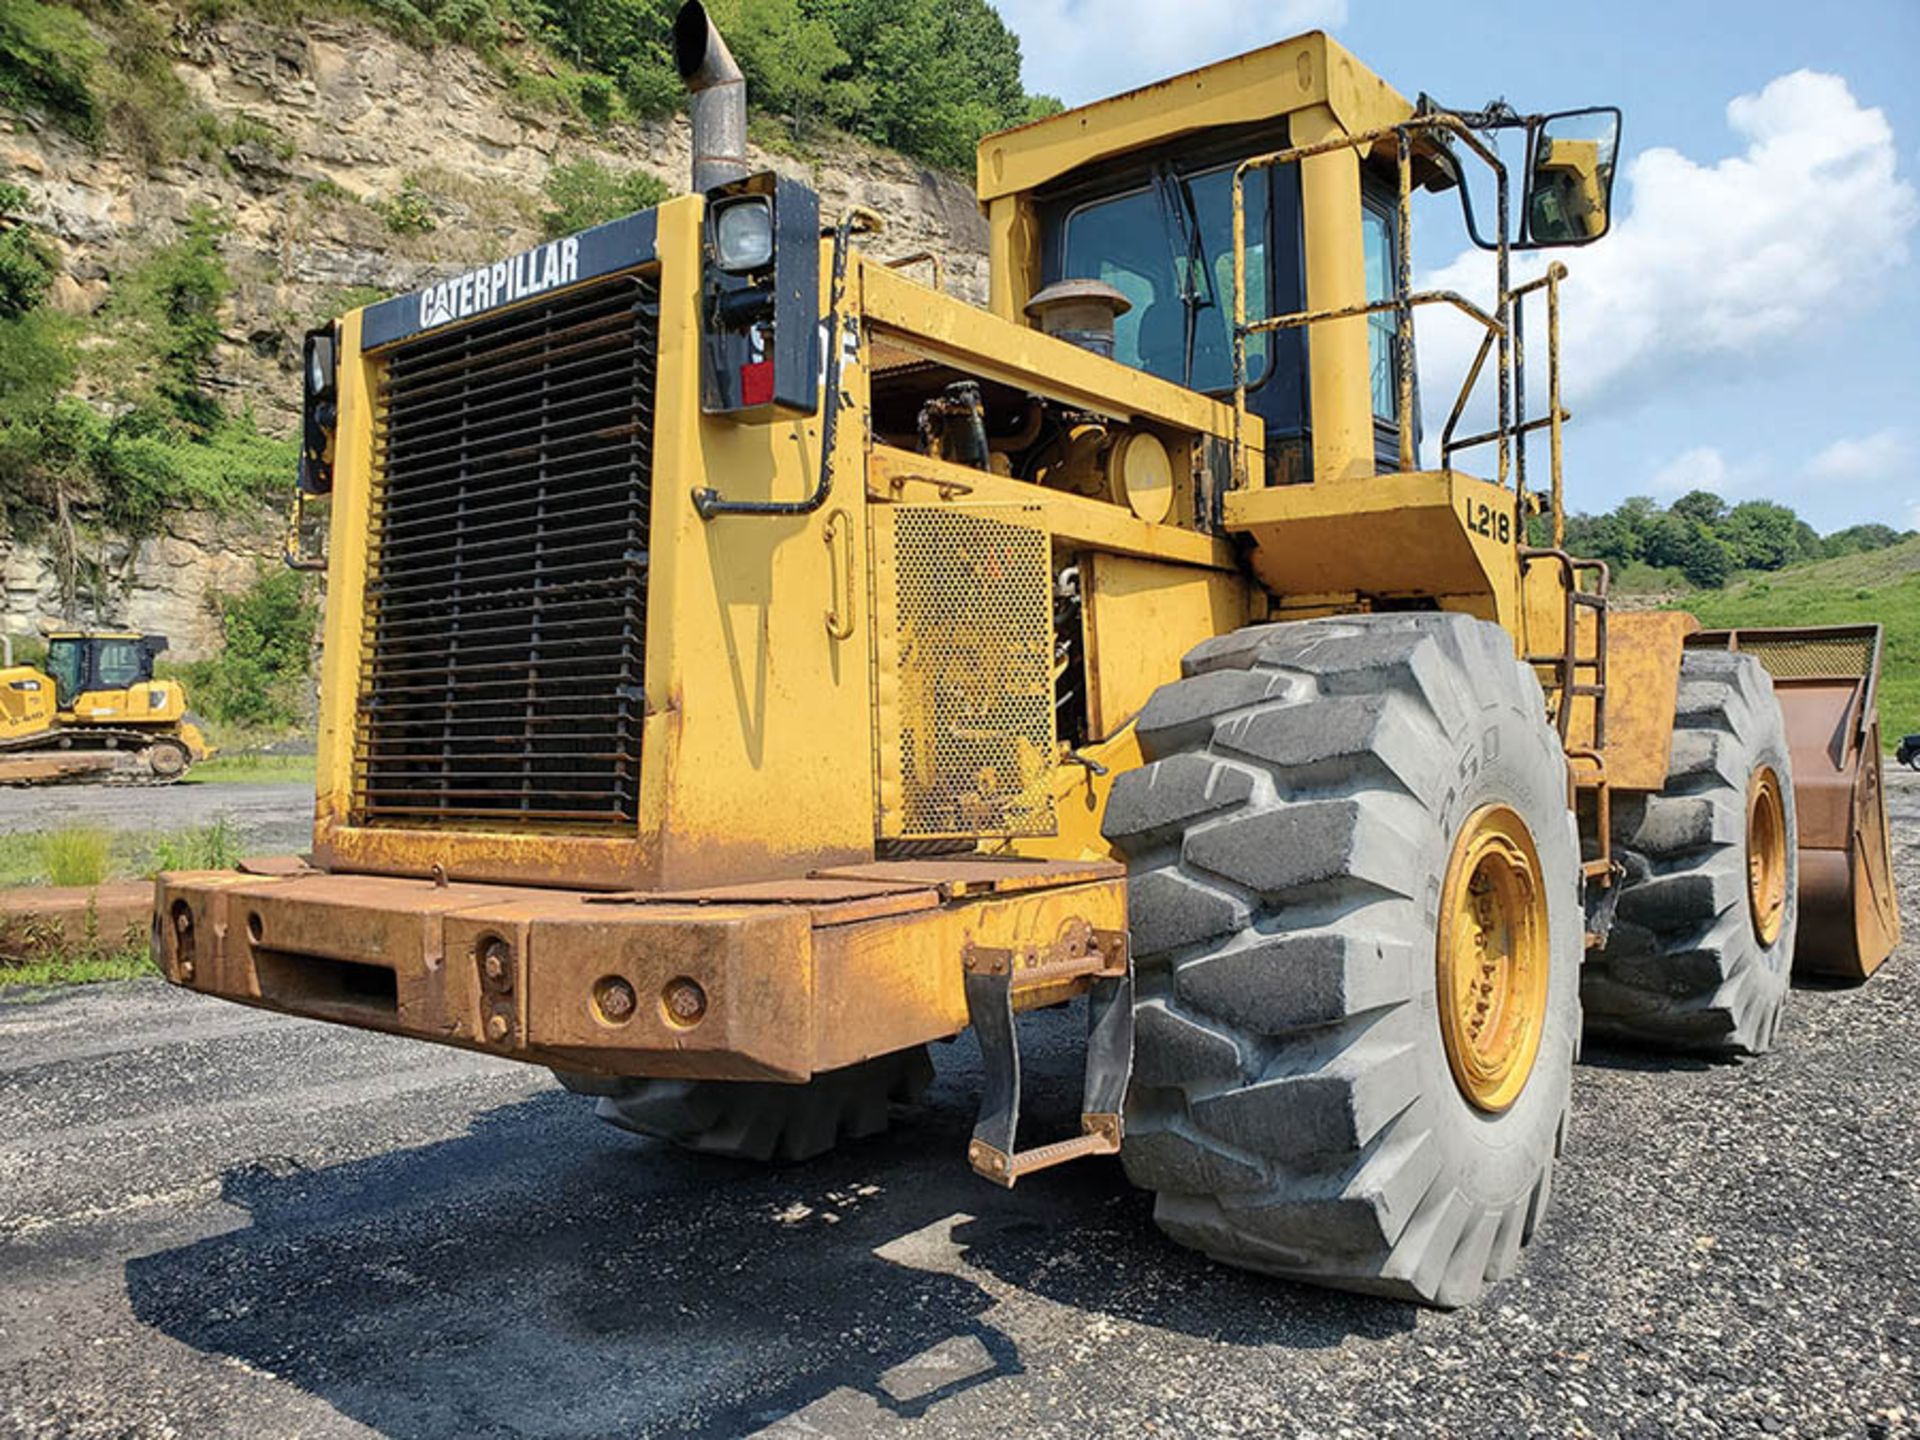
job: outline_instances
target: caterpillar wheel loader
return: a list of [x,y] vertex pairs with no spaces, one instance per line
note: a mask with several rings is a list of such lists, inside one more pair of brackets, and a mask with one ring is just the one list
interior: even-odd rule
[[[878,216],[825,216],[808,186],[746,164],[743,80],[700,4],[684,7],[674,35],[696,129],[693,194],[353,312],[309,337],[302,499],[327,508],[327,615],[313,852],[159,883],[155,948],[171,981],[213,996],[545,1065],[617,1126],[727,1156],[800,1159],[878,1129],[926,1083],[929,1045],[974,1030],[985,1070],[970,1167],[1004,1187],[1076,1157],[1117,1154],[1170,1236],[1233,1265],[1448,1307],[1510,1271],[1546,1211],[1582,1026],[1637,1043],[1730,1057],[1773,1045],[1792,967],[1864,979],[1895,942],[1874,696],[1877,632],[1707,634],[1685,614],[1610,614],[1605,566],[1564,551],[1558,262],[1517,280],[1512,254],[1605,237],[1619,112],[1465,114],[1402,98],[1326,35],[1310,34],[982,141],[977,184],[992,243],[990,306],[965,305],[877,257]],[[1019,1138],[1022,1014],[1074,999],[1089,1016],[1079,1133]],[[1490,301],[1413,287],[1413,192],[1462,190],[1471,170],[1494,201],[1464,207],[1498,284]],[[1463,313],[1485,338],[1438,437],[1420,435],[1414,320],[1437,305]],[[1545,311],[1546,407],[1528,410],[1525,317]],[[1513,176],[1489,136],[1507,127],[1530,144]]]
[[128,632],[59,632],[48,636],[45,669],[15,664],[11,638],[0,636],[0,785],[107,780],[170,784],[211,753],[178,681],[154,678],[154,659],[168,648],[166,637]]

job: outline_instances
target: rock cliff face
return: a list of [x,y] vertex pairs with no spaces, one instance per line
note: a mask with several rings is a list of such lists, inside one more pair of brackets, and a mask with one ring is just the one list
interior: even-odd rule
[[[227,137],[211,157],[152,165],[110,144],[94,149],[30,115],[0,110],[0,176],[29,192],[29,217],[53,239],[62,264],[52,302],[78,315],[98,310],[125,269],[147,250],[174,239],[195,204],[211,205],[230,227],[222,248],[235,287],[213,381],[233,406],[251,408],[263,429],[291,435],[298,420],[300,332],[348,304],[404,290],[538,241],[543,183],[555,166],[590,157],[616,170],[648,169],[678,190],[688,183],[691,144],[684,119],[594,133],[519,99],[485,63],[461,48],[415,49],[365,22],[315,20],[282,27],[240,17],[205,23],[173,18],[174,69]],[[98,612],[63,617],[57,566],[43,548],[0,540],[0,626],[19,634],[62,620],[103,621],[167,633],[185,659],[219,641],[206,593],[246,585],[258,563],[276,563],[279,525],[273,517],[174,516],[161,537],[104,547]],[[829,217],[855,203],[881,212],[890,228],[871,248],[884,257],[931,250],[946,261],[948,289],[978,302],[986,290],[983,226],[967,186],[897,155],[841,140],[814,163],[760,152],[758,161],[814,183]],[[382,209],[402,195],[431,214],[431,230],[397,234]]]

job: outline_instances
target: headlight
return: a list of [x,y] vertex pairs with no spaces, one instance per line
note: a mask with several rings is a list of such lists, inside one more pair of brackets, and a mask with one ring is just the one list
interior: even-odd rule
[[719,209],[715,218],[715,246],[717,263],[721,269],[735,273],[755,270],[768,264],[773,257],[774,243],[771,206],[765,197],[751,196],[734,201]]

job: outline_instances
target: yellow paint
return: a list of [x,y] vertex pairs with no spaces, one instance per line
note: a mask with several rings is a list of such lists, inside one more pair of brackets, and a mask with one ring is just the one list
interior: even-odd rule
[[[1157,421],[1192,431],[1224,436],[1231,433],[1231,407],[1204,395],[930,291],[882,265],[860,264],[866,322],[884,328],[889,342],[930,359],[961,363],[968,372],[1114,418]],[[1257,431],[1249,440],[1257,448],[1265,438]]]
[[1179,675],[1181,657],[1203,640],[1238,629],[1247,623],[1251,587],[1243,576],[1115,555],[1094,553],[1082,562],[1083,625],[1087,654],[1089,731],[1096,737],[1109,737],[1129,725],[1156,688]]
[[1327,106],[1346,130],[1355,133],[1398,122],[1412,112],[1409,103],[1338,43],[1321,32],[1311,32],[1171,79],[984,138],[978,150],[976,189],[982,203],[1034,190],[1100,160],[1211,129],[1264,121],[1312,106]]
[[[1314,325],[1307,337],[1314,482],[1371,478],[1376,471],[1368,320],[1363,316]],[[1365,304],[1367,299],[1361,235],[1362,209],[1359,156],[1353,149],[1342,149],[1300,161],[1307,309],[1316,311]],[[1331,109],[1322,104],[1292,117],[1292,144],[1299,146],[1335,139],[1348,132]]]
[[[1251,564],[1255,575],[1274,593],[1321,595],[1349,591],[1380,598],[1427,596],[1484,596],[1493,617],[1517,629],[1518,559],[1513,539],[1512,492],[1454,471],[1381,475],[1360,486],[1300,485],[1232,492],[1225,499],[1226,524],[1254,543]],[[1484,522],[1494,533],[1483,535],[1476,527]],[[1502,516],[1507,523],[1506,540],[1500,540]]]
[[0,741],[22,738],[49,729],[53,723],[55,712],[54,685],[48,676],[30,666],[16,665],[0,670]]
[[874,498],[925,503],[936,501],[976,504],[1006,504],[1038,507],[1050,532],[1058,539],[1114,552],[1226,570],[1238,570],[1234,549],[1228,542],[1173,525],[1151,525],[1109,501],[1036,486],[983,471],[969,469],[907,451],[876,445],[868,456],[868,486]]
[[1442,890],[1437,936],[1437,989],[1444,1048],[1458,1089],[1475,1108],[1491,1113],[1504,1112],[1518,1099],[1531,1073],[1545,1026],[1550,966],[1548,900],[1536,847],[1524,820],[1509,807],[1485,806],[1468,818],[1455,842]]
[[1783,788],[1778,774],[1770,767],[1762,767],[1751,779],[1748,796],[1746,845],[1748,856],[1749,917],[1755,936],[1762,948],[1771,946],[1778,938],[1783,927],[1789,896],[1788,830],[1784,810]]
[[[1607,731],[1605,752],[1608,782],[1614,791],[1656,791],[1666,785],[1679,682],[1679,668],[1686,637],[1700,628],[1694,617],[1676,611],[1612,612],[1608,624]],[[1592,713],[1589,701],[1576,709],[1568,743],[1579,749],[1592,747]]]

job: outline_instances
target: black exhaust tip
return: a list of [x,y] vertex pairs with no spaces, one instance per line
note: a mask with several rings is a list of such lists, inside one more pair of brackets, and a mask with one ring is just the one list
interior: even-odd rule
[[715,32],[715,28],[703,4],[698,0],[688,0],[677,13],[673,29],[673,45],[676,68],[683,83],[690,81],[706,67],[710,41]]

